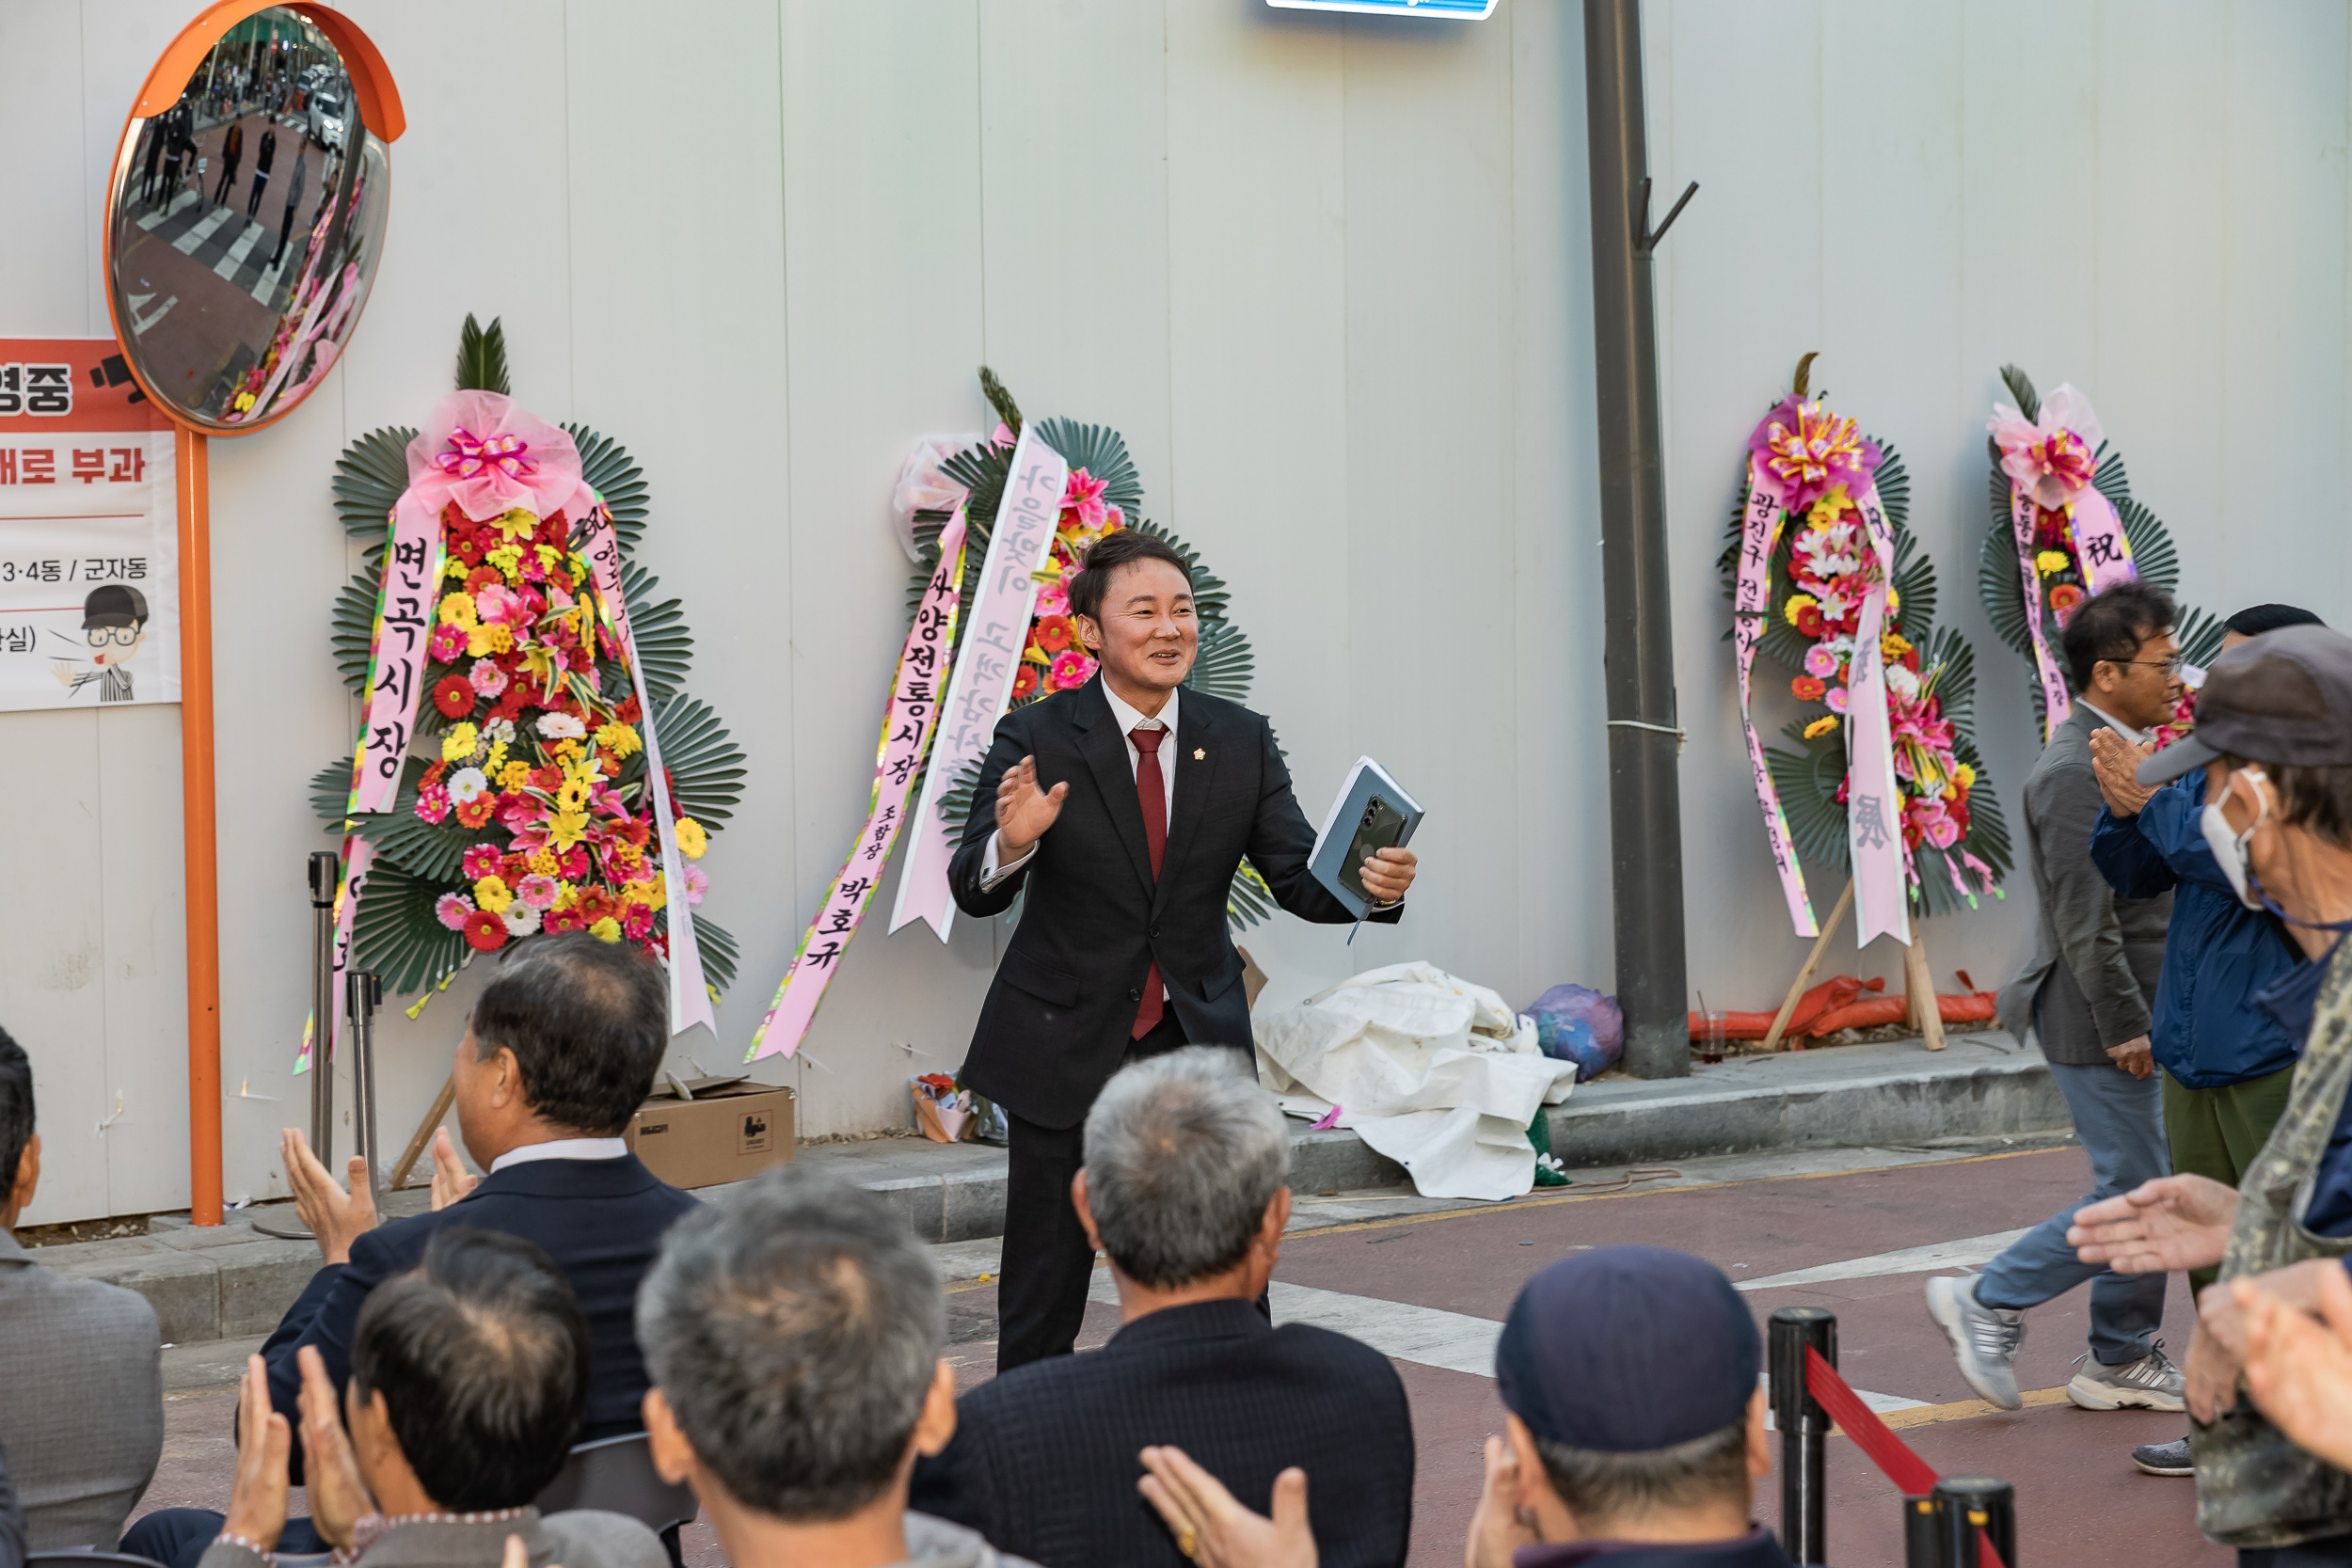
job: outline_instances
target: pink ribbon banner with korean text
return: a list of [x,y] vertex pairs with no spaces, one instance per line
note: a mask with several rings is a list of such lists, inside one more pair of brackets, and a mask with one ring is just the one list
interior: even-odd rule
[[926,776],[889,927],[894,932],[917,919],[929,922],[943,942],[948,939],[955,911],[947,881],[953,841],[938,812],[939,800],[969,765],[983,757],[1009,701],[1037,594],[1035,576],[1054,540],[1069,475],[1068,463],[1041,439],[1032,420],[1020,433],[976,593],[968,610],[930,768]]
[[965,513],[960,505],[939,536],[940,557],[902,647],[882,731],[867,819],[803,937],[745,1058],[794,1055],[864,916],[904,819],[907,798],[937,735],[943,707],[938,690],[954,643],[964,563]]

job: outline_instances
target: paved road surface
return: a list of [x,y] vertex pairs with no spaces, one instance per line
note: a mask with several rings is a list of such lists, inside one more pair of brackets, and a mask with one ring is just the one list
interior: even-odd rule
[[[1885,1168],[1822,1172],[1823,1155],[1779,1163],[1812,1167],[1811,1173],[1587,1196],[1567,1189],[1497,1207],[1375,1218],[1290,1236],[1275,1290],[1277,1318],[1304,1317],[1358,1334],[1394,1357],[1412,1401],[1420,1456],[1413,1564],[1455,1565],[1480,1479],[1480,1444],[1502,1421],[1489,1373],[1493,1336],[1520,1281],[1533,1270],[1580,1248],[1633,1241],[1678,1246],[1712,1260],[1741,1282],[1759,1322],[1778,1305],[1822,1305],[1838,1313],[1842,1370],[1930,1464],[1944,1471],[2001,1475],[2018,1485],[2021,1562],[2126,1568],[2225,1567],[2233,1560],[2194,1532],[2192,1484],[2140,1475],[2127,1461],[2131,1445],[2179,1436],[2182,1418],[2141,1412],[2088,1413],[2070,1406],[2058,1393],[2085,1345],[2087,1298],[2079,1291],[2031,1313],[2019,1368],[2029,1407],[2014,1416],[1992,1411],[1971,1397],[1920,1302],[1925,1275],[1981,1263],[2011,1234],[2072,1202],[2090,1185],[2085,1156],[2073,1146]],[[1844,1568],[1900,1562],[1895,1493],[1849,1441],[1833,1438],[1830,1461],[1829,1556]],[[230,1471],[228,1394],[205,1390],[178,1396],[169,1410],[166,1462],[148,1504],[222,1503]],[[968,1279],[951,1287],[951,1352],[966,1386],[988,1376],[993,1361],[993,1285]],[[1118,1325],[1106,1288],[1089,1309],[1084,1345],[1100,1344]],[[2166,1324],[2173,1348],[2186,1346],[2186,1301],[2176,1280]],[[707,1525],[688,1536],[689,1563],[712,1568],[721,1560]],[[1759,1516],[1777,1524],[1776,1480],[1759,1498]]]

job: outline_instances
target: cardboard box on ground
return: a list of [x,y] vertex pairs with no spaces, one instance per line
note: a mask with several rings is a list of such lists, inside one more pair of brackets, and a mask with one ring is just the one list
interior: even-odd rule
[[694,1189],[744,1180],[795,1158],[794,1089],[759,1083],[739,1075],[680,1081],[674,1076],[640,1107],[625,1135],[629,1148],[661,1180],[682,1189]]

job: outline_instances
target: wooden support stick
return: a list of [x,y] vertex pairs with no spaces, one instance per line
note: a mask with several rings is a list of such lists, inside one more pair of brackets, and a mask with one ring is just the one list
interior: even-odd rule
[[1851,907],[1855,881],[1850,877],[1828,919],[1822,923],[1808,957],[1792,983],[1760,1048],[1764,1053],[1778,1050],[1783,1034],[1804,992],[1810,984],[1835,931]]
[[422,1154],[435,1131],[453,1102],[454,1085],[453,1077],[445,1082],[435,1101],[405,1148],[387,1184],[387,1190],[396,1191],[401,1189],[417,1162]]
[[1904,964],[1907,994],[1912,1024],[1920,1031],[1928,1051],[1946,1050],[1947,1042],[1931,970],[1924,946],[1924,935],[1915,920],[1912,927],[1912,941],[1904,950]]

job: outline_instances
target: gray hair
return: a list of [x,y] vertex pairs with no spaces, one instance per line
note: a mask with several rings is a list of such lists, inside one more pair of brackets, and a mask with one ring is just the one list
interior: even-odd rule
[[1747,1420],[1743,1418],[1718,1431],[1664,1449],[1626,1452],[1583,1449],[1537,1436],[1534,1445],[1553,1491],[1585,1532],[1631,1516],[1660,1512],[1685,1513],[1729,1498],[1745,1501],[1750,1496],[1750,1481],[1746,1467]]
[[636,1331],[649,1369],[698,1458],[739,1503],[780,1519],[809,1522],[844,1518],[874,1501],[896,1479],[934,1377],[946,1335],[944,1288],[928,1251],[881,1196],[788,1164],[766,1174],[724,1201],[702,1207],[675,1224],[639,1295]]
[[1283,1116],[1272,1098],[1248,1075],[1248,1059],[1224,1047],[1196,1046],[1149,1059],[1119,1071],[1102,1092],[1085,1123],[1085,1165],[1089,1207],[1104,1247],[1123,1275],[1148,1287],[1173,1288],[1222,1274],[1242,1261],[1262,1226],[1268,1206],[1287,1180],[1289,1145]]

